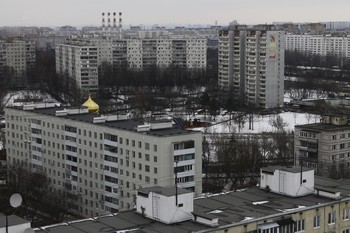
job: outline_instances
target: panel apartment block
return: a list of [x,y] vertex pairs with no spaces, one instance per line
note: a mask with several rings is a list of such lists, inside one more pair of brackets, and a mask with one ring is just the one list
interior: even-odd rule
[[298,165],[302,164],[307,167],[315,168],[315,172],[319,175],[334,178],[343,178],[350,177],[350,125],[348,125],[348,118],[345,116],[323,116],[321,123],[308,124],[304,125],[299,125],[295,127],[295,137],[294,141],[295,161]]
[[6,122],[6,133],[8,161],[10,165],[23,166],[46,173],[53,187],[57,190],[64,189],[78,196],[79,200],[75,205],[75,210],[86,216],[93,216],[130,209],[135,205],[135,193],[139,188],[157,185],[162,186],[175,185],[175,171],[177,172],[178,182],[178,187],[189,189],[197,195],[202,192],[201,176],[202,172],[201,158],[202,154],[202,136],[200,132],[189,131],[173,127],[171,122],[156,122],[146,123],[123,119],[117,116],[104,116],[88,113],[87,108],[77,108],[67,109],[41,104],[43,105],[5,108]]
[[0,72],[3,71],[4,73],[5,65],[9,69],[14,71],[11,80],[8,81],[13,85],[17,87],[25,86],[26,84],[28,72],[32,71],[35,67],[36,58],[35,53],[35,43],[30,41],[24,41],[18,40],[8,41],[0,40]]
[[304,53],[309,53],[323,56],[330,55],[336,55],[344,57],[350,57],[350,36],[342,36],[320,35],[316,35],[300,34],[302,35],[287,34],[285,40],[286,46],[286,50],[292,51],[296,51]]
[[222,91],[237,101],[243,101],[249,104],[253,104],[261,108],[273,108],[283,106],[284,78],[284,32],[280,31],[275,31],[251,29],[224,29],[219,31],[219,56],[218,61],[219,71],[219,77],[218,84]]

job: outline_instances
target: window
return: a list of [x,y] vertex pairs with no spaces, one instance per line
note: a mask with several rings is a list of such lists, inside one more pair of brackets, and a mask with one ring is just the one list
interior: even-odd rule
[[314,215],[313,222],[313,227],[315,228],[319,228],[320,226],[320,217],[321,216],[317,215],[315,217]]
[[350,230],[348,229],[344,230],[343,229],[342,233],[350,233]]
[[345,220],[349,220],[350,212],[350,208],[344,208],[343,211],[343,218],[344,222]]
[[328,224],[334,224],[336,220],[336,215],[335,211],[333,211],[329,213],[328,216]]
[[145,143],[145,149],[148,150],[150,149],[150,144],[149,143]]
[[150,155],[149,154],[145,154],[145,159],[146,161],[150,161]]
[[301,232],[305,230],[305,224],[304,226],[305,222],[305,221],[304,219],[297,221],[296,221],[295,225],[296,223],[296,230],[295,228],[296,232]]
[[154,152],[157,152],[157,145],[154,145]]

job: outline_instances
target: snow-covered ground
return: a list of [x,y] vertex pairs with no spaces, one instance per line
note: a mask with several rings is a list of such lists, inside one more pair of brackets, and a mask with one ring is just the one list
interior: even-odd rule
[[6,106],[12,106],[19,101],[27,99],[39,99],[43,102],[56,102],[56,100],[46,93],[42,93],[39,91],[18,91],[16,92],[9,92],[3,99],[3,104]]
[[[226,116],[222,116],[216,117],[215,122],[211,122],[213,125],[205,129],[203,128],[198,128],[194,130],[201,130],[202,132],[215,133],[230,133],[234,132],[239,133],[255,133],[270,132],[275,131],[274,127],[271,125],[271,121],[278,116],[282,118],[283,122],[286,123],[286,129],[290,131],[294,131],[294,126],[297,125],[316,123],[320,123],[320,116],[312,114],[305,113],[287,112],[282,113],[270,115],[255,115],[253,121],[253,129],[249,129],[249,123],[247,119],[240,130],[238,126],[234,121],[228,121],[224,122],[229,118]],[[208,121],[202,115],[195,116],[203,121]]]

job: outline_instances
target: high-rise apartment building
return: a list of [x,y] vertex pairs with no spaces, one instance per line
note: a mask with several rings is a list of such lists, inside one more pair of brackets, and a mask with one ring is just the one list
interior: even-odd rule
[[174,127],[170,121],[142,122],[129,120],[124,116],[109,115],[105,116],[89,113],[87,108],[82,107],[74,108],[64,108],[46,103],[47,104],[26,105],[22,107],[10,107],[5,109],[6,123],[6,132],[8,164],[16,166],[25,166],[45,173],[54,189],[59,190],[64,189],[79,197],[78,201],[74,207],[77,211],[86,216],[93,216],[109,212],[131,209],[135,203],[136,189],[155,185],[166,186],[175,185],[175,177],[177,177],[178,187],[185,188],[199,194],[203,191],[201,179],[202,171],[202,136],[200,132],[189,131]]
[[129,68],[136,69],[142,69],[154,65],[160,67],[168,67],[171,65],[192,69],[205,69],[207,64],[206,57],[207,48],[206,39],[191,38],[193,39],[131,39],[115,40],[111,43],[113,54],[113,64],[121,64],[119,63],[127,64]]
[[242,101],[248,104],[253,104],[260,108],[275,108],[283,105],[284,79],[284,32],[265,29],[266,30],[237,28],[230,28],[219,30],[219,56],[218,60],[219,68],[219,86],[223,92],[237,101]]
[[96,94],[98,90],[98,48],[95,44],[90,41],[84,39],[72,38],[64,44],[60,44],[56,46],[56,72],[66,79],[64,81],[72,91],[72,86],[78,88],[81,92],[82,96],[86,96],[90,93],[92,94]]
[[36,57],[35,52],[35,43],[30,41],[12,40],[0,40],[0,75],[5,73],[3,72],[8,72],[5,74],[11,78],[8,80],[8,84],[12,86],[21,87],[25,86],[27,82],[27,74],[35,68]]
[[79,38],[75,37],[67,40],[65,44],[60,44],[56,46],[56,72],[67,78],[66,84],[74,85],[81,90],[82,97],[86,97],[89,93],[93,94],[98,92],[98,66],[104,63],[108,63],[114,66],[126,65],[130,69],[141,70],[149,66],[168,67],[171,65],[192,69],[205,69],[207,64],[207,59],[206,55],[207,51],[206,39],[200,39],[196,38],[188,39],[120,39],[113,37],[95,37]]

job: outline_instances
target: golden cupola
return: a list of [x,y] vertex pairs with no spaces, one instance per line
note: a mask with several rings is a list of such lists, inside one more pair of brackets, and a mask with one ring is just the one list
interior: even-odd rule
[[90,95],[89,93],[89,97],[88,100],[84,103],[81,105],[87,107],[89,111],[89,112],[94,113],[98,113],[99,109],[99,105],[92,100]]

